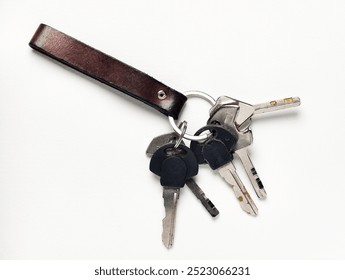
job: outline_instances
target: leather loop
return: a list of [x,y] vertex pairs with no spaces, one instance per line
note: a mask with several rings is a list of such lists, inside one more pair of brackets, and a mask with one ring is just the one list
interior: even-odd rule
[[182,108],[187,99],[184,95],[173,89],[165,85],[148,75],[116,59],[93,48],[53,28],[41,23],[29,44],[32,48],[59,61],[60,62],[81,72],[93,78],[137,99],[154,108],[160,112],[175,119],[177,119]]

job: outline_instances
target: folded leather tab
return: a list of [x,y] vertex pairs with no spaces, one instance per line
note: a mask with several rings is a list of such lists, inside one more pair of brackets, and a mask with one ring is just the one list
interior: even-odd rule
[[93,78],[137,99],[154,108],[164,114],[177,119],[182,108],[187,99],[184,95],[173,89],[165,85],[148,75],[114,58],[91,47],[51,27],[41,23],[29,44],[34,49],[57,60],[62,63],[75,69]]

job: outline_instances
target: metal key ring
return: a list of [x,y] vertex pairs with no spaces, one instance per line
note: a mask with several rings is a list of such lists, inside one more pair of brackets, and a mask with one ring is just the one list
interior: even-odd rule
[[[182,135],[183,138],[193,141],[197,141],[201,142],[207,140],[211,134],[211,133],[204,134],[198,135],[197,136],[186,133],[183,134],[181,130],[176,124],[175,120],[170,116],[168,116],[169,121],[173,129],[178,135]],[[214,98],[213,98],[209,95],[203,92],[199,91],[192,90],[192,91],[183,92],[187,98],[193,97],[197,97],[203,99],[207,101],[213,106],[216,102]]]
[[187,129],[187,123],[188,122],[184,121],[179,125],[179,129],[181,130],[181,135],[179,135],[179,137],[176,142],[174,148],[177,149],[182,142]]

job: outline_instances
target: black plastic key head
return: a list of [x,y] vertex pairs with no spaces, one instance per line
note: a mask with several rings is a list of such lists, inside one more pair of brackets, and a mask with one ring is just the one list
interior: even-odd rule
[[[200,143],[201,142],[192,141],[190,147],[191,149],[194,153],[199,163],[199,164],[203,164],[208,163],[203,154],[203,150],[204,146],[212,140],[217,140],[221,142],[222,142],[228,152],[226,153],[231,153],[236,144],[237,140],[237,139],[230,131],[226,129],[221,126],[213,125],[209,125],[203,127],[196,132],[195,135],[199,135],[203,132],[209,130],[212,134],[212,136],[204,142]],[[216,144],[215,143],[213,148],[211,149],[215,149]],[[224,149],[224,147],[222,148],[219,149]]]
[[181,144],[179,147],[175,148],[174,145],[176,144],[167,144],[158,149],[153,155],[150,162],[150,171],[157,175],[161,177],[161,182],[162,186],[168,187],[179,188],[184,186],[186,180],[193,177],[197,175],[198,171],[198,163],[196,158],[194,154],[191,149],[186,146]]
[[187,174],[187,167],[184,161],[184,160],[177,156],[170,156],[163,161],[161,168],[160,182],[162,186],[173,188],[182,188],[184,185],[186,180]]
[[205,160],[213,170],[217,169],[222,166],[230,162],[233,158],[232,153],[229,152],[227,148],[223,142],[217,139],[211,139],[204,144],[202,148],[202,153]]

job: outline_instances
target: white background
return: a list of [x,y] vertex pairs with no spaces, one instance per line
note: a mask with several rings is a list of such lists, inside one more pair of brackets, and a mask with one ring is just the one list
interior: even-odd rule
[[[345,53],[345,2],[340,0],[240,1],[70,1],[16,1],[2,0],[0,6],[0,259],[307,259],[345,259],[344,149]],[[197,181],[221,212],[218,218],[212,219],[187,188],[183,189],[179,201],[174,249],[166,250],[161,241],[161,220],[164,214],[162,191],[157,177],[148,171],[149,160],[145,154],[146,147],[153,137],[171,130],[165,116],[114,90],[63,66],[30,49],[28,43],[41,21],[147,73],[181,92],[192,89],[202,90],[215,97],[228,95],[252,104],[298,95],[302,101],[301,107],[255,118],[253,125],[254,143],[251,152],[252,159],[268,193],[267,201],[259,201],[239,165],[238,169],[259,209],[259,217],[252,218],[241,210],[229,186],[216,174],[206,167],[200,169]],[[206,122],[209,105],[203,101],[191,99],[186,106],[181,119],[187,119],[191,133]]]

